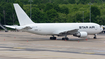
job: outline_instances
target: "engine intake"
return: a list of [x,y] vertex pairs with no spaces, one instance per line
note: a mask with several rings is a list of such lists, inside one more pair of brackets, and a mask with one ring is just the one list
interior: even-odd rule
[[74,34],[73,35],[73,36],[80,37],[82,38],[87,37],[88,33],[87,35],[87,32],[79,32]]

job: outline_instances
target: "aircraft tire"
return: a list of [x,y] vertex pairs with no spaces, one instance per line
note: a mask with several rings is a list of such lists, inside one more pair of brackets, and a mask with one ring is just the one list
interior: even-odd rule
[[97,39],[95,36],[94,39]]
[[70,40],[67,38],[62,38],[62,40]]
[[50,40],[56,40],[56,37],[50,37]]

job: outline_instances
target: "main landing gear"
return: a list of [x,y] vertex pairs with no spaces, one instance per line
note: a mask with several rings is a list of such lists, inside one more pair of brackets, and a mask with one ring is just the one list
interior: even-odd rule
[[68,39],[66,32],[65,34],[65,38],[62,38],[62,40],[69,40],[69,37]]
[[69,38],[62,38],[62,40],[69,40]]
[[54,37],[50,37],[50,40],[56,40],[56,36],[55,38],[53,34],[52,36]]
[[96,35],[97,37],[97,34],[94,34],[94,37],[92,38],[97,39]]
[[[69,40],[69,37],[68,39],[67,35],[66,33],[64,38],[61,39],[64,40]],[[50,37],[50,40],[56,40],[56,36],[55,38],[53,34],[52,36],[54,37]]]

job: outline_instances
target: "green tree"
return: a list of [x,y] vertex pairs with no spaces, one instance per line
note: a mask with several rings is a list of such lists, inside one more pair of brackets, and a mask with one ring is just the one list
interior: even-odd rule
[[11,4],[6,2],[5,2],[1,4],[2,8],[1,6],[2,10],[1,14],[3,15],[2,18],[4,18],[0,21],[2,21],[2,24],[13,24],[12,21],[12,19],[9,19],[12,17],[12,13],[13,9]]
[[53,4],[51,3],[47,3],[45,8],[44,11],[46,12],[48,10],[53,9]]
[[54,9],[58,12],[60,11],[60,8],[58,4],[52,3],[47,3],[45,9],[44,8],[45,13],[47,10]]
[[97,21],[96,17],[101,15],[100,10],[100,8],[99,10],[97,6],[92,6],[91,9],[92,18],[92,22],[97,22]]
[[69,10],[66,6],[62,6],[64,7],[61,7],[61,11],[59,12],[64,13],[67,14],[65,15],[69,14]]
[[103,16],[98,16],[96,17],[97,21],[97,23],[101,25],[105,25],[105,15],[101,15]]
[[18,3],[23,9],[23,5],[21,1],[20,3],[20,0],[16,0],[15,3]]
[[49,20],[49,22],[55,22],[59,20],[55,19],[57,20],[54,19],[59,17],[59,16],[56,10],[52,9],[47,11],[46,12],[47,16]]
[[1,24],[2,17],[3,17],[1,13],[0,14],[0,22]]
[[37,8],[33,8],[32,11],[32,20],[35,22],[40,23],[41,22],[42,23],[47,21],[47,19],[46,15]]
[[45,4],[38,4],[38,6],[37,6],[40,10],[44,10],[45,6]]
[[92,1],[90,0],[79,0],[79,3],[86,4]]
[[81,11],[79,12],[77,12],[76,15],[76,21],[79,22],[83,22],[83,18],[82,20],[83,16],[83,15]]
[[68,0],[69,3],[74,4],[77,2],[74,0]]
[[99,10],[97,6],[92,6],[91,9],[92,16],[93,15],[96,17],[98,14],[100,16],[101,15],[100,10],[100,8]]
[[58,13],[60,10],[60,9],[59,5],[54,3],[53,6],[53,7]]

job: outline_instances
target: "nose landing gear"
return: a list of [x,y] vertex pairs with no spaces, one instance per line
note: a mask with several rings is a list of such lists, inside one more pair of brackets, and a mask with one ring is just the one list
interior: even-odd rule
[[92,38],[97,39],[96,35],[97,37],[97,34],[94,34],[94,37]]

